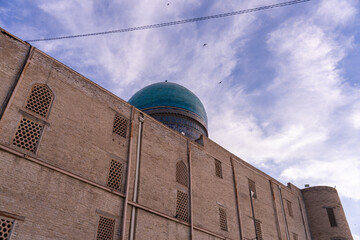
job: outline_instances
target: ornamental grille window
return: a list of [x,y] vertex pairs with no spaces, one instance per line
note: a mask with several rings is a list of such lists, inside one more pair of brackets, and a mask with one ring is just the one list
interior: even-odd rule
[[0,240],[9,240],[10,238],[11,231],[14,224],[14,220],[12,220],[2,217],[0,217]]
[[288,212],[289,212],[289,216],[293,217],[292,203],[290,201],[286,200],[287,204]]
[[295,233],[293,233],[293,240],[298,240],[298,235]]
[[53,94],[49,87],[43,84],[35,84],[32,89],[26,105],[25,108],[38,114],[43,117],[47,117],[53,98]]
[[100,216],[98,227],[97,231],[96,240],[113,240],[114,231],[115,225],[115,220],[113,219],[102,216]]
[[261,225],[261,222],[259,220],[255,219],[255,229],[256,227],[255,231],[256,229],[257,240],[263,240]]
[[222,173],[222,166],[220,161],[215,159],[215,173],[217,177],[222,178],[223,178]]
[[227,217],[226,210],[223,208],[219,207],[219,214],[220,226],[221,230],[228,231],[227,221]]
[[121,190],[122,174],[123,176],[124,165],[118,161],[114,160],[111,160],[111,164],[110,168],[107,182],[107,186],[115,190],[119,191]]
[[326,208],[329,220],[331,227],[337,227],[337,223],[335,218],[334,209],[332,208]]
[[176,214],[176,218],[180,219],[184,221],[188,222],[188,194],[184,192],[178,190],[177,193],[177,197]]
[[23,118],[20,123],[18,127],[18,129],[13,140],[13,145],[14,145],[27,150],[35,153],[36,149],[38,145],[43,127],[43,126],[35,122],[25,118]]
[[114,133],[125,138],[126,138],[127,131],[127,127],[128,123],[127,124],[127,119],[124,118],[118,115],[116,115],[114,121],[113,129],[113,133]]
[[255,198],[257,198],[256,189],[256,187],[255,182],[249,179],[248,180],[249,190],[251,194],[251,191],[253,195],[251,195]]
[[188,185],[188,180],[187,167],[183,161],[178,161],[176,165],[176,181],[181,184],[187,187]]

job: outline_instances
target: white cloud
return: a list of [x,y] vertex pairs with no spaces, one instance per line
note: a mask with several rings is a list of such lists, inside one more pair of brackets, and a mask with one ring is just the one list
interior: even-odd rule
[[[352,36],[343,35],[339,28],[352,19],[355,13],[353,1],[341,4],[341,11],[339,8],[328,11],[329,6],[336,1],[321,1],[315,10],[307,16],[294,17],[286,21],[270,34],[267,43],[272,55],[272,65],[276,70],[276,76],[267,89],[258,89],[257,94],[249,94],[243,91],[238,95],[229,92],[230,97],[223,102],[217,115],[212,115],[213,127],[212,136],[227,148],[246,160],[264,166],[269,161],[276,164],[282,169],[281,179],[295,181],[300,187],[304,183],[336,185],[340,193],[345,196],[351,196],[355,199],[360,200],[360,194],[353,194],[353,190],[359,185],[360,167],[357,163],[360,152],[353,142],[360,142],[359,134],[349,129],[349,121],[353,128],[357,129],[359,123],[358,106],[353,103],[360,101],[358,90],[350,89],[342,75],[343,70],[339,68],[339,63],[352,48]],[[262,104],[253,104],[259,96],[268,95],[266,107]],[[339,115],[339,112],[352,113],[348,116]],[[324,11],[328,14],[327,19],[323,18]],[[265,111],[266,115],[260,113]]]
[[316,10],[316,12],[313,17],[315,21],[321,23],[324,28],[328,27],[333,28],[339,26],[343,26],[347,24],[349,20],[353,18],[357,12],[356,5],[357,4],[356,0],[339,1],[337,0],[327,0],[320,2],[320,6]]

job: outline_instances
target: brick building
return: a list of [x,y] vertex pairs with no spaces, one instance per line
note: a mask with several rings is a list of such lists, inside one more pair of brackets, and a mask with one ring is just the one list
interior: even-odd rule
[[[343,240],[352,238],[338,194],[334,188],[321,186],[300,189],[290,183],[286,186],[226,150],[207,137],[207,120],[196,97],[192,96],[187,107],[169,104],[164,108],[164,99],[161,104],[141,107],[142,111],[92,82],[73,70],[0,28],[0,106],[0,239],[22,240],[33,239],[190,239],[232,239]],[[163,83],[155,86],[167,89],[170,85],[180,92],[176,97],[192,93],[178,85]],[[146,96],[131,101],[134,105],[147,103]],[[160,93],[155,90],[147,94]],[[176,102],[184,103],[184,99]]]

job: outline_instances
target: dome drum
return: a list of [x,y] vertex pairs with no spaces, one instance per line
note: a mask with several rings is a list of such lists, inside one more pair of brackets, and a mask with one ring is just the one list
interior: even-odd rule
[[[169,114],[167,115],[173,114],[178,115],[182,115],[191,119],[194,119],[199,125],[206,126],[207,124],[200,116],[190,111],[188,111],[184,109],[173,107],[163,106],[159,106],[161,107],[156,107],[152,108],[142,109],[142,111],[152,116],[154,116],[158,114]],[[204,135],[208,136],[206,128],[202,127],[204,130]]]
[[195,140],[200,138],[202,134],[203,135],[207,136],[207,132],[206,128],[204,128],[202,124],[190,117],[181,114],[167,113],[154,113],[156,114],[151,114],[149,115],[166,125],[172,129],[184,134],[191,139]]

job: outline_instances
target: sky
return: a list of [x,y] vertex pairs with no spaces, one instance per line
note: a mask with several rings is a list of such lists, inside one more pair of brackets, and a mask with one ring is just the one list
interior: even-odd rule
[[[209,137],[214,141],[246,161],[284,183],[291,182],[300,188],[307,184],[311,186],[322,185],[337,187],[354,239],[360,240],[360,78],[360,49],[360,2],[356,0],[313,0],[305,3],[230,17],[155,29],[82,38],[31,43],[36,47],[125,100],[129,99],[136,91],[150,84],[167,80],[185,86],[200,98],[207,112],[209,123]],[[0,27],[25,40],[105,31],[218,14],[279,3],[285,0],[249,0],[245,1],[223,0],[134,0],[130,1],[60,0],[0,0]]]

